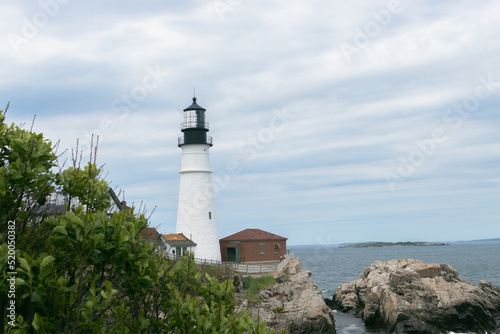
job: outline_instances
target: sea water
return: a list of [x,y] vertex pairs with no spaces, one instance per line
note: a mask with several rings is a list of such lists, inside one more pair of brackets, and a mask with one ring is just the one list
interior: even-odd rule
[[[375,261],[388,261],[394,259],[417,259],[427,263],[447,263],[451,265],[457,270],[460,277],[476,285],[479,280],[486,280],[496,286],[500,286],[500,242],[466,242],[462,243],[454,243],[444,246],[403,246],[381,247],[351,248],[341,248],[329,245],[305,246],[293,246],[289,247],[301,261],[302,269],[312,270],[312,278],[323,292],[324,297],[330,298],[341,284],[356,280],[362,272],[364,267],[368,267]],[[365,329],[362,320],[351,315],[335,312],[336,327],[338,334],[377,333]]]

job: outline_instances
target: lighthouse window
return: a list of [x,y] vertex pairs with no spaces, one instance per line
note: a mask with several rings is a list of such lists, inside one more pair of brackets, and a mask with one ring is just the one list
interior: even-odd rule
[[194,110],[189,110],[185,112],[185,126],[188,128],[192,128],[197,126],[197,118],[196,111]]
[[209,217],[210,221],[212,218],[212,214],[213,213],[209,212]]

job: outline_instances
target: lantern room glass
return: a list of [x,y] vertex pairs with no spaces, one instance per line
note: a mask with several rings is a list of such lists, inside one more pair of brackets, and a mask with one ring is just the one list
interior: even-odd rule
[[209,125],[205,123],[205,114],[203,110],[188,110],[183,113],[185,113],[185,117],[184,121],[183,128],[207,128],[208,126]]

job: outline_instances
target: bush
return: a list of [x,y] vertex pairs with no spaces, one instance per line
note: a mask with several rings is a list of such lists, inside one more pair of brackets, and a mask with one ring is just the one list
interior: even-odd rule
[[[0,330],[9,333],[267,333],[266,324],[256,322],[246,313],[235,313],[234,288],[232,280],[220,279],[194,263],[193,257],[184,257],[179,261],[169,260],[138,234],[147,227],[148,222],[144,215],[135,213],[133,209],[108,215],[105,211],[109,205],[106,182],[100,179],[101,172],[94,163],[88,163],[84,169],[74,166],[57,174],[49,170],[56,165],[50,142],[38,135],[14,126],[7,127],[4,122],[5,116],[0,112],[0,196],[0,203],[2,222],[15,221],[16,268],[8,268],[7,228],[0,230],[0,306],[1,310]],[[66,213],[40,215],[38,209],[56,187],[70,198],[75,198],[86,206],[66,207]],[[12,323],[6,316],[6,305],[13,299],[9,295],[7,279],[12,271],[16,272],[15,310],[16,316]]]

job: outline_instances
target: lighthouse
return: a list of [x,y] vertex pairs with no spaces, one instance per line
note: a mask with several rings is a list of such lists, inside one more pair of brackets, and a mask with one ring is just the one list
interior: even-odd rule
[[208,136],[209,127],[205,117],[206,110],[197,104],[197,100],[194,96],[192,104],[184,110],[184,121],[181,125],[182,136],[178,140],[178,145],[182,150],[179,196],[176,230],[177,233],[182,233],[196,244],[191,250],[196,258],[221,261],[221,254],[216,221],[209,155],[209,149],[212,145],[212,137]]

